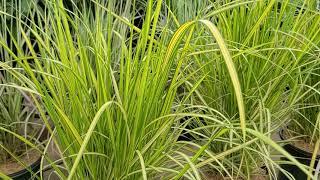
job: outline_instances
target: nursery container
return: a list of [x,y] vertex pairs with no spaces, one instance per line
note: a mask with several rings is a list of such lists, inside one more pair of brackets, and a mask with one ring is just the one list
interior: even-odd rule
[[[178,141],[190,141],[194,140],[194,137],[186,130],[191,130],[192,128],[191,126],[187,125],[183,131],[181,133],[178,138]],[[186,117],[182,119],[181,118],[180,123],[185,123],[185,121],[186,121],[190,118],[192,117]]]
[[36,161],[32,163],[29,167],[16,172],[8,175],[8,176],[14,180],[24,180],[35,179],[31,177],[33,176],[33,175],[39,172],[40,167],[41,157],[39,157]]
[[[178,138],[178,141],[192,141],[196,139],[192,134],[194,133],[188,131],[192,131],[192,129],[194,129],[198,127],[196,124],[190,124],[190,123],[186,125],[182,131]],[[180,123],[184,123],[192,118],[193,117],[188,116],[186,117],[185,117],[181,119],[180,118]],[[201,118],[200,116],[198,121],[203,124],[203,126],[207,125],[205,121],[202,117]],[[193,121],[192,119],[191,121]]]
[[[300,148],[295,146],[292,144],[285,144],[283,148],[289,153],[293,156],[301,163],[307,166],[310,166],[311,161],[312,157],[312,153],[306,151]],[[296,166],[294,165],[288,164],[284,164],[280,167],[287,171],[297,180],[307,180],[307,175]],[[290,179],[281,172],[279,172],[278,179],[281,180],[285,180]],[[281,130],[279,133],[281,139],[283,140],[287,140],[284,134],[284,130]],[[315,162],[314,168],[316,168],[317,165],[320,158],[320,156],[318,155]],[[287,160],[286,158],[282,158],[282,160]]]

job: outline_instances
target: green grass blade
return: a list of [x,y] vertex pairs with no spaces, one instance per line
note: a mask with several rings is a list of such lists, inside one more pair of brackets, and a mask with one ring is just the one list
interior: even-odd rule
[[231,78],[234,90],[236,95],[239,113],[240,119],[240,124],[242,129],[244,140],[245,140],[246,131],[245,108],[241,87],[237,72],[234,64],[232,60],[231,56],[225,43],[222,36],[217,28],[214,24],[207,20],[199,20],[208,27],[212,34],[215,38],[220,48],[221,52],[223,56],[228,69],[229,74]]
[[140,151],[137,150],[137,153],[139,157],[140,161],[141,167],[143,178],[145,180],[147,180],[147,175],[146,170],[145,163],[141,154]]

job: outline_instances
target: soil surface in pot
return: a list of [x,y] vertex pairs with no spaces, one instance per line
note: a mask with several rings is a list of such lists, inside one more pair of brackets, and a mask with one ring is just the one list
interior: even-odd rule
[[[284,130],[283,135],[286,140],[293,140],[290,143],[294,146],[311,154],[313,154],[315,146],[315,144],[314,143],[310,143],[310,138],[306,137],[306,136],[295,138],[296,134],[294,134],[287,130]],[[317,155],[320,155],[320,148],[317,153]]]
[[[13,160],[10,160],[0,164],[0,172],[5,173],[3,174],[9,175],[22,170],[26,168],[20,164],[15,160],[11,159]],[[40,154],[35,150],[31,150],[24,155],[20,157],[19,156],[19,160],[28,166],[32,165],[35,162],[40,158]]]

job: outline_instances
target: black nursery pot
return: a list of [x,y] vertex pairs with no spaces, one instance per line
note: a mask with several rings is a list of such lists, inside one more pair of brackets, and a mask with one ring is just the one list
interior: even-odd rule
[[9,175],[8,176],[14,180],[26,180],[35,179],[33,178],[32,178],[34,174],[38,173],[40,168],[41,159],[40,157],[37,161],[32,164],[27,168],[11,174]]
[[[181,134],[179,135],[178,140],[179,141],[191,141],[195,139],[187,130],[183,130]],[[182,119],[181,118],[180,123],[184,123],[186,121],[190,118],[192,117],[186,117]],[[185,128],[186,129],[191,130],[192,128],[192,126],[191,128],[188,124]]]
[[[305,165],[310,166],[311,161],[312,157],[312,153],[310,153],[299,148],[291,144],[286,144],[283,148],[291,155],[295,157],[299,162]],[[295,165],[287,164],[283,164],[282,163],[281,168],[287,171],[297,180],[307,180],[307,175],[296,166]],[[279,172],[278,179],[281,180],[288,180],[289,178],[280,171]],[[284,130],[281,130],[279,133],[280,137],[282,140],[286,140],[285,136],[284,135]],[[320,160],[320,156],[318,155],[316,158],[315,165],[315,169],[317,165],[319,160]],[[280,158],[283,160],[288,160],[285,158]]]
[[[194,125],[188,125],[184,128],[186,129],[181,131],[183,132],[179,135],[178,140],[179,141],[192,141],[196,139],[188,130],[193,130],[191,129],[197,128],[197,126],[193,124]],[[190,120],[192,117],[187,116],[180,120],[180,123],[184,123],[186,121]],[[199,117],[199,121],[204,125],[207,125],[205,121],[202,117]]]

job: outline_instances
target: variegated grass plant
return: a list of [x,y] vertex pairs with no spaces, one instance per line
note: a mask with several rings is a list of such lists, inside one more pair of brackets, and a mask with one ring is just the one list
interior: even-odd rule
[[[161,9],[164,5],[162,0],[150,0],[146,2],[144,21],[141,29],[133,25],[136,1],[90,1],[95,11],[88,10],[84,7],[74,6],[68,9],[64,7],[62,0],[47,1],[43,10],[36,10],[27,23],[19,21],[19,31],[26,46],[15,45],[18,53],[13,52],[2,40],[1,45],[22,68],[28,79],[20,74],[16,77],[21,81],[21,86],[31,93],[44,121],[62,153],[62,168],[68,170],[66,174],[55,168],[57,174],[63,179],[81,179],[85,178],[102,179],[174,178],[201,179],[200,170],[204,167],[210,167],[224,175],[232,177],[250,177],[253,170],[263,164],[274,174],[277,163],[270,158],[271,149],[277,150],[306,172],[309,172],[270,138],[271,134],[285,115],[288,108],[278,112],[279,107],[290,107],[293,97],[289,92],[293,91],[298,83],[296,77],[297,69],[306,63],[300,56],[306,52],[312,54],[312,43],[299,43],[306,39],[316,40],[317,28],[311,21],[317,22],[319,18],[307,10],[297,16],[289,13],[295,7],[287,1],[279,8],[274,0],[266,2],[260,1],[208,2],[200,16],[183,24],[176,20],[177,28],[172,30],[168,20],[177,19],[172,11],[163,16]],[[196,129],[191,130],[198,142],[177,142],[177,138],[186,125],[178,123],[182,117],[193,117],[199,124]],[[177,101],[177,88],[184,85],[188,90],[183,98]],[[54,131],[50,127],[44,112],[48,113],[55,126]],[[40,95],[45,108],[43,110],[34,94]],[[189,144],[193,153],[189,155],[184,151]],[[312,31],[304,34],[306,27],[311,27]],[[283,96],[287,86],[292,89]],[[12,73],[19,73],[11,69],[6,70]]]
[[[212,115],[211,119],[200,116],[196,118],[191,118],[186,122],[192,124],[193,128],[189,128],[185,133],[191,134],[196,142],[208,146],[209,151],[201,158],[203,162],[197,165],[206,166],[208,171],[215,171],[225,177],[247,179],[258,173],[262,167],[268,170],[268,178],[275,178],[277,174],[281,161],[277,161],[278,157],[274,150],[271,139],[276,134],[280,127],[290,123],[292,110],[297,109],[298,100],[302,98],[304,93],[301,87],[309,86],[310,91],[317,92],[318,84],[315,77],[319,78],[314,71],[319,67],[320,15],[316,8],[314,1],[307,1],[293,2],[288,0],[279,2],[273,0],[265,1],[201,1],[205,5],[195,10],[197,2],[190,3],[183,13],[175,13],[179,6],[174,6],[168,11],[176,25],[185,18],[180,14],[195,14],[194,18],[203,18],[210,19],[220,31],[235,67],[239,81],[239,87],[235,86],[234,79],[227,74],[231,70],[225,63],[227,51],[220,50],[219,40],[210,38],[211,34],[202,28],[197,29],[190,41],[189,51],[187,57],[190,63],[186,67],[189,71],[192,67],[193,80],[187,80],[183,86],[195,95],[191,99],[187,94],[185,99],[181,100],[181,104],[198,104],[203,109],[190,109],[206,116]],[[230,131],[212,141],[212,134],[218,131],[222,127],[229,127]],[[313,114],[317,114],[318,102],[313,101]],[[268,137],[264,143],[257,136],[262,134]],[[238,90],[243,97],[243,102],[239,104]],[[241,105],[246,117],[241,117]],[[246,137],[242,132],[243,128],[248,130]],[[317,93],[313,93],[310,98],[315,99]],[[314,80],[311,82],[310,74],[313,74]],[[306,81],[312,84],[306,86]],[[313,125],[310,130],[315,130]]]
[[[177,145],[176,141],[179,130],[172,129],[173,125],[184,115],[173,114],[172,106],[176,93],[177,86],[183,79],[178,78],[180,74],[180,69],[184,56],[185,45],[179,43],[189,33],[183,26],[173,36],[157,31],[157,26],[162,5],[162,0],[147,2],[146,13],[142,29],[137,28],[132,24],[135,2],[127,1],[92,1],[95,11],[80,9],[76,6],[71,9],[65,9],[62,2],[58,0],[47,2],[43,12],[36,11],[34,16],[39,20],[36,24],[31,17],[30,24],[20,22],[20,31],[27,46],[27,54],[22,47],[17,47],[19,54],[13,53],[3,42],[2,44],[15,61],[21,66],[29,79],[23,81],[30,91],[40,95],[45,111],[41,109],[38,100],[34,98],[44,120],[62,152],[63,168],[67,170],[67,175],[57,171],[60,178],[75,179],[89,178],[98,179],[133,179],[159,176],[172,177],[184,166],[174,159],[172,155]],[[52,130],[45,115],[46,111],[56,127]],[[37,42],[35,47],[27,34],[27,29]],[[135,36],[139,37],[134,48],[132,43]],[[193,176],[191,172],[187,177]]]
[[[13,51],[18,54],[16,46],[22,47],[26,45],[20,32],[19,31],[19,26],[20,22],[17,20],[24,20],[27,16],[32,14],[28,8],[32,9],[30,4],[16,0],[6,1],[2,0],[0,3],[0,38],[1,42],[0,49],[0,127],[8,131],[0,131],[0,161],[2,165],[10,161],[18,161],[19,157],[25,155],[31,148],[13,134],[11,132],[21,136],[25,139],[39,144],[39,133],[41,132],[42,126],[36,119],[36,109],[29,100],[28,92],[23,89],[18,87],[20,86],[18,71],[22,71],[14,58],[7,50]],[[15,71],[18,73],[11,73],[8,71]]]

